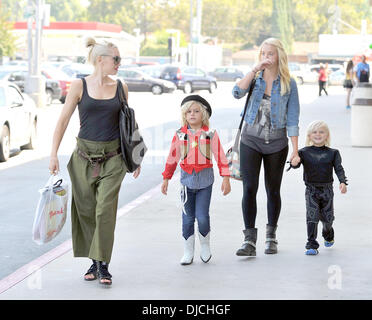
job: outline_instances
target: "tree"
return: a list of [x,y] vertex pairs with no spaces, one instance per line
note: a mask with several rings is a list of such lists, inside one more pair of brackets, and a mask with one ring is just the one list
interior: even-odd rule
[[27,0],[1,0],[0,2],[3,9],[7,12],[8,16],[7,15],[9,21],[20,21],[24,19],[23,17],[24,11],[27,5]]
[[86,8],[82,6],[79,0],[46,0],[46,3],[51,4],[51,10],[50,15],[52,20],[59,21],[86,21],[87,15]]
[[137,15],[136,9],[134,5],[135,0],[91,0],[88,8],[87,9],[87,16],[88,20],[108,23],[121,25],[124,31],[128,33],[133,34],[133,29],[137,27],[136,17]]
[[16,51],[16,47],[15,43],[16,39],[12,33],[13,25],[12,23],[8,21],[9,15],[9,13],[3,9],[1,5],[0,6],[0,60],[1,62],[3,56],[7,56],[12,57],[14,56]]
[[[294,39],[298,41],[318,41],[319,34],[332,32],[332,25],[333,7],[335,4],[335,0],[320,0],[316,1],[312,0],[292,0],[292,8],[294,31]],[[347,0],[338,0],[337,3],[341,11],[341,20],[348,24],[360,29],[362,19],[366,19],[369,33],[371,33],[372,31],[371,27],[370,8],[367,1],[363,0],[355,0],[351,1]],[[348,34],[353,33],[358,33],[354,29],[349,27],[342,23],[338,22],[338,33],[344,33]]]
[[272,28],[272,32],[273,36],[281,40],[286,51],[288,53],[292,52],[293,36],[293,30],[291,4],[291,0],[273,0],[272,25],[271,23]]

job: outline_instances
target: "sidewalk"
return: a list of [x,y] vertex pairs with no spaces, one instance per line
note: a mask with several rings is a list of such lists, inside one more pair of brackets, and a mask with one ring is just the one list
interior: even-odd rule
[[[306,125],[312,120],[323,119],[329,124],[331,132],[331,146],[340,150],[344,168],[350,184],[346,195],[340,195],[336,174],[334,183],[335,199],[335,245],[331,248],[324,248],[320,228],[318,234],[320,246],[318,256],[308,256],[304,254],[306,238],[304,187],[302,179],[302,169],[285,172],[282,185],[282,208],[277,231],[279,253],[275,255],[264,255],[266,212],[266,198],[262,170],[259,190],[257,198],[258,210],[256,226],[258,230],[257,258],[238,257],[234,254],[243,242],[241,206],[242,189],[241,182],[232,181],[232,192],[224,197],[220,190],[222,179],[216,175],[211,204],[211,241],[212,259],[206,264],[199,259],[199,243],[197,238],[194,262],[191,266],[180,266],[179,261],[183,252],[181,232],[181,208],[179,198],[179,179],[171,179],[168,196],[161,195],[159,188],[151,193],[151,198],[123,215],[117,221],[114,247],[110,270],[113,276],[113,286],[105,291],[97,281],[87,282],[82,278],[91,263],[87,259],[73,258],[71,250],[47,264],[43,268],[1,294],[0,299],[117,299],[137,300],[200,299],[238,299],[372,299],[371,252],[371,232],[372,226],[370,192],[372,148],[352,148],[350,141],[350,112],[344,108],[344,94],[332,94],[332,87],[329,96],[317,99],[311,104],[301,106],[299,147],[304,147]],[[339,89],[334,92],[342,93]]]

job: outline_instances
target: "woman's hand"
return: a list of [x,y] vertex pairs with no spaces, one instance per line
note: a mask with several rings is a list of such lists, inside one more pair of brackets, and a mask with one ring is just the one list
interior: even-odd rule
[[225,176],[223,179],[223,181],[221,187],[221,191],[222,191],[224,196],[231,192],[230,178]]
[[263,70],[268,67],[272,66],[273,64],[273,62],[269,59],[265,59],[261,61],[251,70],[255,73],[256,73]]
[[299,157],[298,152],[294,151],[293,151],[291,155],[289,160],[292,165],[292,166],[296,166],[297,164],[301,162],[301,158]]
[[168,179],[164,179],[161,187],[161,192],[165,195],[167,195],[168,183]]
[[50,157],[49,170],[51,175],[56,175],[59,171],[59,164],[58,157],[56,156],[52,156]]
[[140,166],[133,172],[133,176],[135,179],[140,175],[141,167],[141,166]]

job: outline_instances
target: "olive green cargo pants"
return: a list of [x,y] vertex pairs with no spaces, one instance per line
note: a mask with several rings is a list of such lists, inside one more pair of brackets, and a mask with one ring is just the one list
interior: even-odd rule
[[67,166],[71,180],[72,188],[71,218],[73,251],[75,257],[88,257],[92,259],[109,263],[111,259],[114,237],[119,192],[121,184],[126,172],[126,168],[121,154],[112,157],[101,163],[98,176],[94,177],[93,167],[91,163],[78,154],[77,148],[92,157],[98,157],[116,150],[120,147],[120,139],[106,142],[93,141],[77,138],[77,147],[73,153]]

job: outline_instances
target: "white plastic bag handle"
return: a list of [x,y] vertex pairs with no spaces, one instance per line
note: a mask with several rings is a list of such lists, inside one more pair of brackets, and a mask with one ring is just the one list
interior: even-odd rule
[[58,185],[62,184],[63,180],[63,178],[58,174],[54,175],[51,175],[48,180],[44,187],[38,191],[42,191],[46,189],[53,188],[54,185],[58,183],[60,184]]

